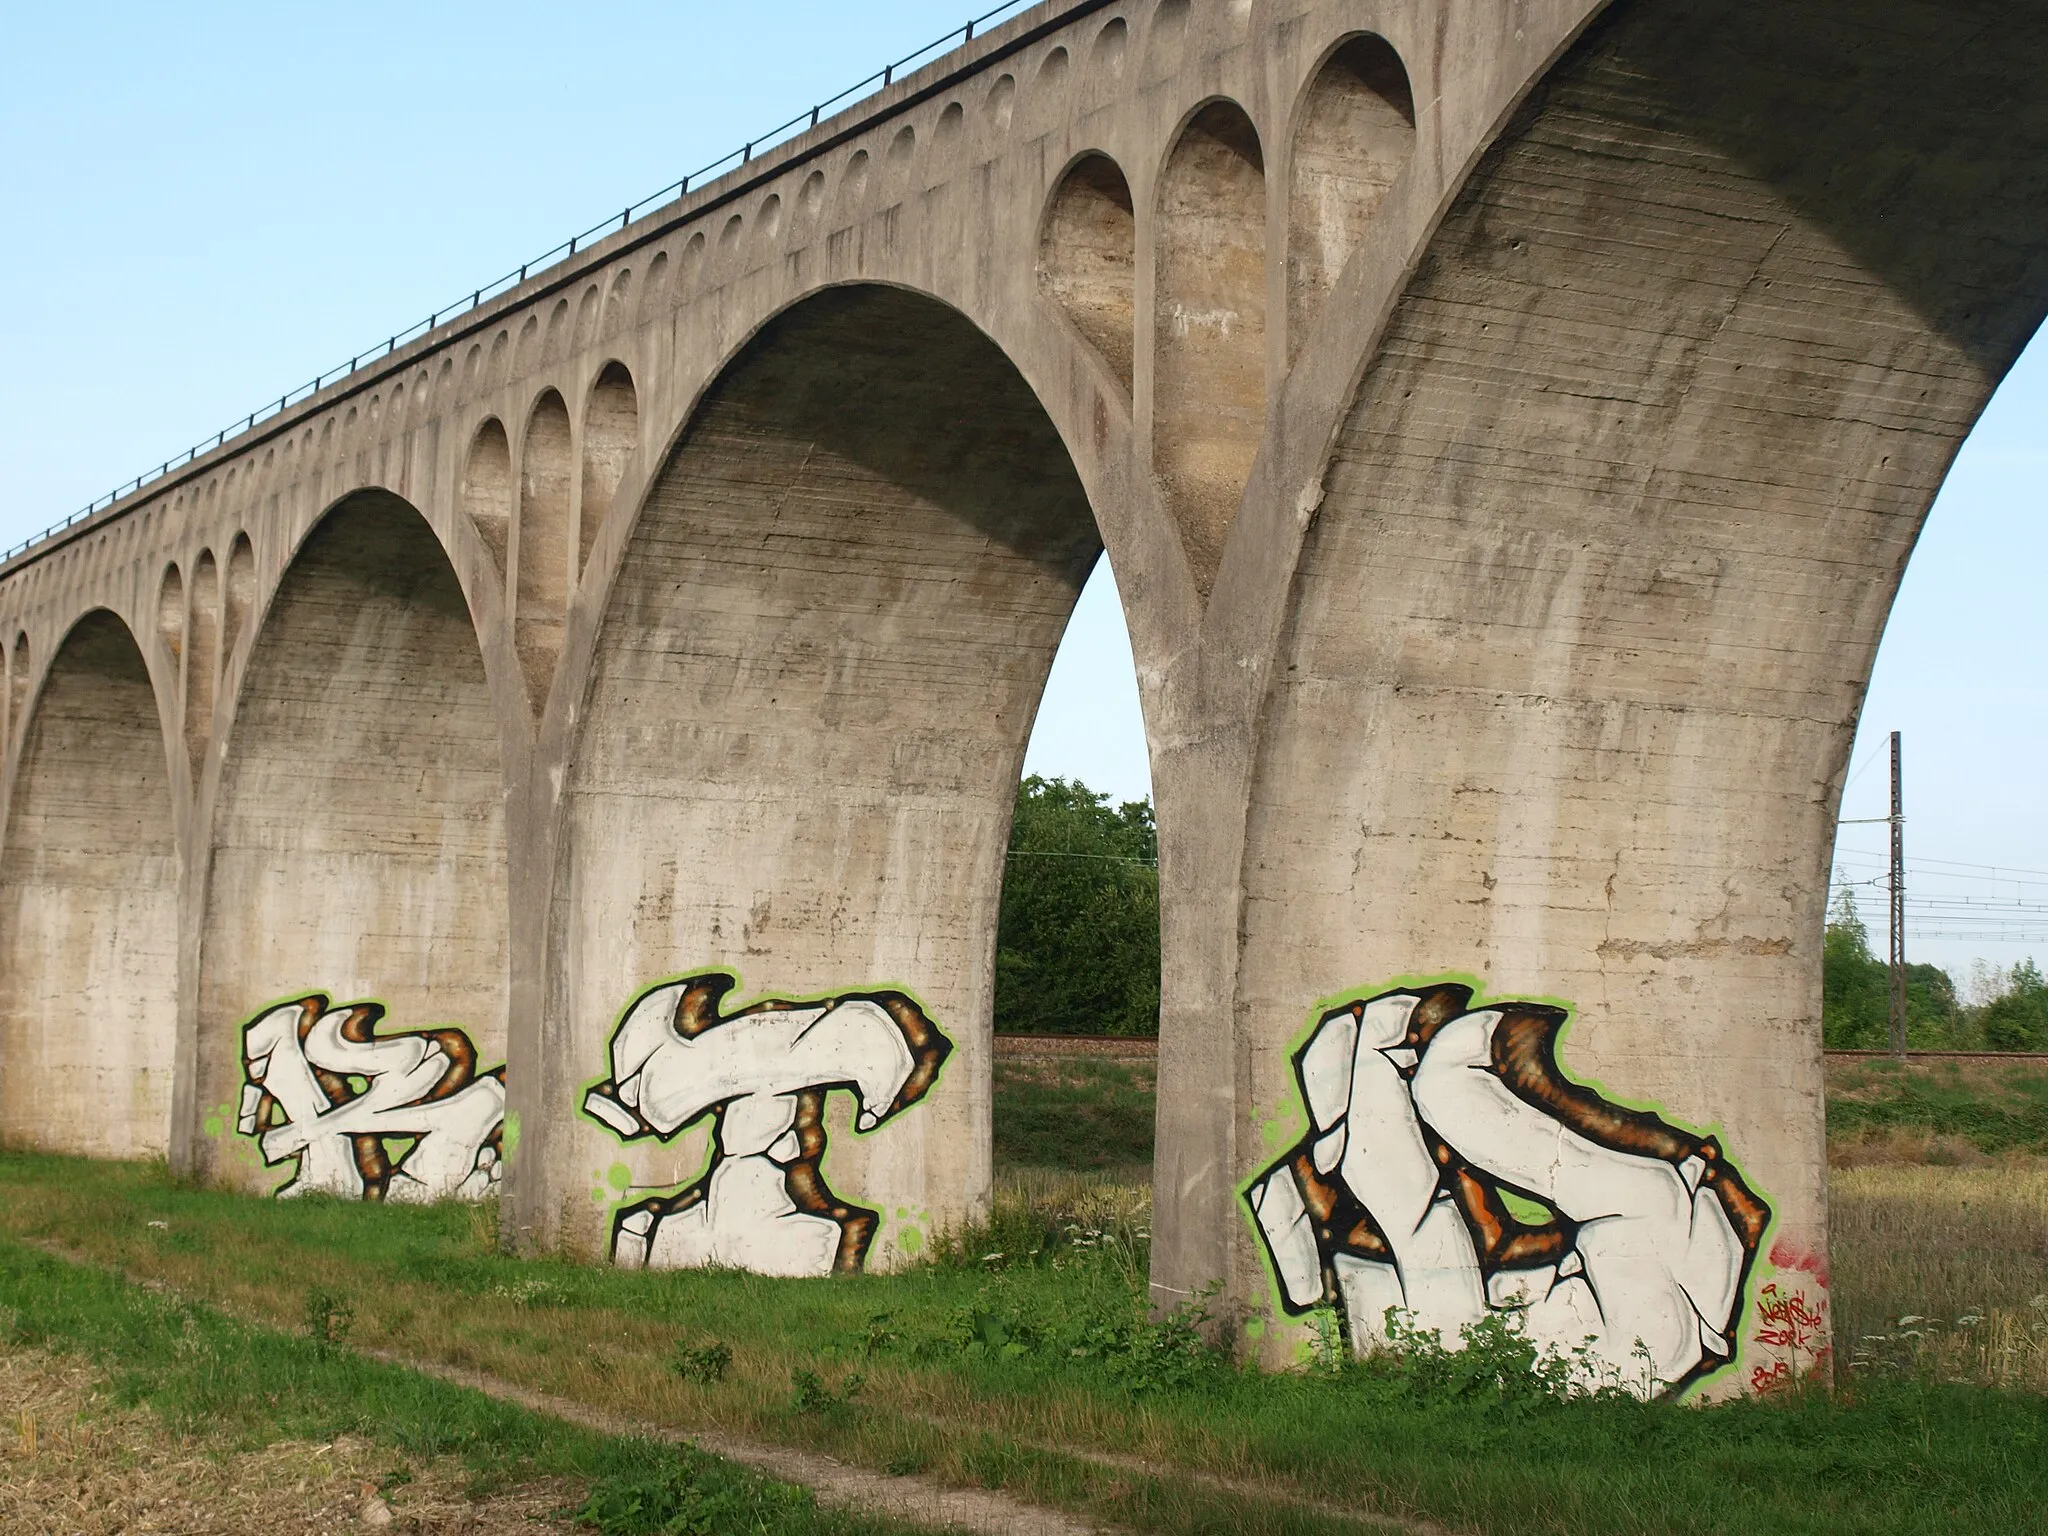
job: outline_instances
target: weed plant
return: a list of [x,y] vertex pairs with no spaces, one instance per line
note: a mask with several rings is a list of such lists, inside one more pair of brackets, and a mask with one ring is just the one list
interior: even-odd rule
[[716,1340],[700,1345],[677,1344],[671,1366],[682,1380],[700,1385],[715,1385],[723,1381],[731,1366],[733,1356],[730,1346]]

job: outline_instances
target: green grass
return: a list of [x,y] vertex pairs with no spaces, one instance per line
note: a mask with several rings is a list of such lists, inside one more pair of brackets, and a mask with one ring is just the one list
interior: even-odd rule
[[905,1529],[819,1510],[806,1491],[756,1475],[686,1446],[600,1435],[405,1369],[369,1360],[332,1342],[335,1313],[329,1310],[328,1340],[244,1325],[205,1305],[159,1295],[99,1270],[81,1267],[0,1239],[0,1319],[11,1343],[85,1356],[108,1372],[115,1399],[125,1406],[148,1406],[176,1432],[227,1436],[250,1448],[287,1440],[326,1441],[353,1433],[419,1458],[452,1457],[466,1463],[479,1489],[547,1477],[572,1478],[588,1486],[583,1523],[607,1536],[678,1536],[701,1531],[847,1536]]
[[1104,1173],[1138,1169],[1148,1178],[1153,1155],[1156,1072],[1152,1066],[1078,1056],[1066,1058],[999,1058],[994,1069],[993,1154],[998,1167],[1042,1168]]
[[[1792,1395],[1710,1408],[1549,1399],[1487,1376],[1372,1368],[1263,1376],[1234,1369],[1183,1326],[1144,1319],[1142,1232],[1112,1211],[1093,1224],[1025,1219],[953,1244],[951,1262],[903,1275],[799,1283],[721,1272],[631,1273],[503,1257],[473,1211],[258,1200],[178,1187],[160,1170],[10,1154],[0,1158],[0,1229],[70,1243],[95,1258],[300,1329],[312,1290],[350,1299],[354,1340],[487,1370],[527,1385],[674,1425],[720,1425],[891,1471],[917,1469],[1154,1532],[1277,1533],[1357,1529],[1308,1505],[1199,1481],[1188,1472],[1274,1482],[1312,1500],[1500,1533],[1922,1533],[1961,1536],[2034,1530],[2048,1501],[2048,1398],[1905,1377],[1858,1383],[1840,1396]],[[168,1400],[207,1413],[289,1414],[310,1433],[341,1424],[388,1438],[423,1437],[490,1470],[498,1441],[539,1467],[579,1452],[495,1415],[513,1412],[301,1342],[285,1355],[254,1350],[220,1378],[177,1365],[183,1313],[151,1300],[177,1326],[157,1325],[146,1368],[180,1382]],[[62,1289],[58,1270],[9,1248],[5,1302],[26,1318]],[[118,1365],[129,1346],[107,1302],[60,1326]],[[721,1369],[678,1369],[718,1345]],[[1141,1458],[1138,1470],[1089,1460],[1089,1453]]]
[[1830,1139],[1838,1143],[1900,1135],[1956,1139],[1988,1157],[2014,1152],[2048,1156],[2048,1071],[2034,1064],[1897,1063],[1883,1060],[1829,1064],[1828,1123]]

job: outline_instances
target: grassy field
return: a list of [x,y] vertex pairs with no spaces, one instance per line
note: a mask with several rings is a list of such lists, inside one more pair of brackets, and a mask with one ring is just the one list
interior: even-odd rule
[[[709,1531],[801,1536],[888,1536],[906,1528],[819,1510],[806,1491],[756,1475],[691,1449],[593,1433],[342,1348],[351,1304],[317,1288],[303,1298],[308,1326],[293,1329],[253,1325],[9,1241],[0,1241],[0,1382],[17,1401],[18,1442],[0,1494],[0,1511],[34,1494],[46,1501],[41,1523],[7,1529],[53,1531],[65,1505],[73,1528],[119,1530],[278,1529],[336,1504],[356,1515],[370,1499],[406,1509],[414,1530],[423,1524],[421,1505],[445,1504],[458,1482],[464,1507],[482,1502],[509,1522],[552,1512],[558,1525],[623,1536]],[[152,1410],[153,1427],[134,1422],[140,1408]],[[65,1369],[65,1356],[98,1369]]]
[[[720,1430],[823,1453],[896,1477],[916,1472],[1147,1531],[1257,1533],[1357,1531],[1345,1510],[1491,1533],[1999,1533],[2041,1530],[2048,1476],[2048,1158],[2038,1154],[2047,1075],[1865,1063],[1831,1069],[1832,1192],[1839,1390],[1706,1408],[1553,1398],[1510,1339],[1466,1357],[1324,1365],[1292,1376],[1240,1372],[1183,1319],[1146,1317],[1152,1070],[1142,1063],[1067,1058],[999,1062],[996,1133],[1003,1191],[988,1227],[950,1236],[927,1267],[905,1275],[794,1283],[720,1272],[633,1274],[506,1257],[489,1210],[261,1201],[176,1185],[162,1169],[0,1153],[0,1381],[96,1381],[108,1425],[148,1408],[163,1434],[257,1494],[318,1447],[398,1500],[480,1495],[526,1501],[615,1536],[661,1531],[883,1532],[813,1506],[803,1493],[705,1457],[575,1429],[372,1359],[361,1347],[471,1369],[678,1431]],[[80,1270],[41,1251],[54,1245],[104,1268]],[[347,1503],[349,1477],[314,1484]]]
[[998,1057],[994,1070],[994,1158],[999,1169],[1034,1168],[1099,1174],[1120,1182],[1147,1182],[1151,1176],[1156,1068],[1149,1062],[1083,1057]]
[[[1040,1172],[1006,1198],[992,1230],[962,1236],[943,1261],[906,1275],[794,1283],[720,1272],[634,1274],[503,1257],[485,1212],[257,1200],[176,1186],[161,1170],[14,1154],[0,1159],[0,1301],[20,1343],[95,1355],[171,1416],[305,1438],[345,1432],[464,1461],[485,1476],[640,1476],[605,1459],[647,1453],[539,1427],[541,1422],[320,1342],[342,1307],[348,1342],[480,1369],[531,1387],[682,1428],[725,1428],[894,1473],[918,1471],[1150,1531],[1264,1533],[1358,1530],[1336,1507],[1499,1533],[2011,1532],[2035,1529],[2048,1500],[2048,1398],[1951,1383],[1924,1369],[1879,1371],[1833,1399],[1809,1393],[1706,1409],[1546,1397],[1510,1349],[1453,1368],[1428,1360],[1264,1376],[1237,1371],[1182,1322],[1148,1323],[1143,1312],[1143,1192]],[[22,1243],[53,1243],[199,1302],[170,1302],[57,1264]]]
[[2015,1154],[2048,1159],[2048,1068],[2034,1062],[1950,1061],[1899,1063],[1883,1059],[1830,1060],[1827,1071],[1830,1156],[1836,1167],[1892,1163],[1971,1165]]

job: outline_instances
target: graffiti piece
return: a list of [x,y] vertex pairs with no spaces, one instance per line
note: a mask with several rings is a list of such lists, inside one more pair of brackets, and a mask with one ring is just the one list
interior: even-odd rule
[[653,987],[630,1005],[610,1041],[611,1077],[587,1093],[584,1111],[625,1140],[650,1135],[666,1140],[705,1116],[711,1116],[711,1153],[704,1176],[680,1191],[627,1205],[614,1215],[613,1261],[632,1268],[724,1265],[772,1275],[811,1276],[861,1269],[880,1217],[842,1199],[825,1184],[820,1167],[827,1143],[823,1114],[829,1092],[840,1088],[856,1095],[856,1130],[870,1132],[925,1097],[953,1045],[907,994],[882,990],[817,1001],[766,1000],[724,1016],[719,1003],[738,983],[729,973],[709,973]]
[[1647,1396],[1678,1392],[1733,1359],[1746,1282],[1771,1214],[1711,1138],[1680,1130],[1653,1114],[1618,1106],[1564,1075],[1555,1054],[1565,1009],[1515,1001],[1471,1010],[1469,987],[1437,985],[1358,999],[1324,1013],[1292,1061],[1310,1128],[1300,1142],[1254,1180],[1245,1194],[1290,1315],[1334,1304],[1357,1349],[1381,1339],[1389,1307],[1450,1343],[1490,1311],[1516,1311],[1531,1339],[1569,1354],[1584,1348],[1586,1368]]
[[451,1027],[378,1035],[383,1006],[365,1001],[332,1009],[326,995],[312,994],[261,1013],[243,1028],[244,1076],[238,1120],[240,1134],[256,1137],[266,1165],[297,1159],[296,1173],[277,1193],[282,1197],[318,1192],[369,1200],[423,1202],[446,1198],[479,1200],[494,1190],[503,1173],[504,1067],[478,1074],[476,1049],[464,1030]]

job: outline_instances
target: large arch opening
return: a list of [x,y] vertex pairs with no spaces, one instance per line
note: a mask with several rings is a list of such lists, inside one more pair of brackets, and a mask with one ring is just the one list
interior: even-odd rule
[[[605,1076],[548,1169],[557,1183],[612,1166],[612,1187],[559,1187],[539,1202],[543,1221],[570,1213],[557,1239],[635,1263],[725,1262],[788,1273],[900,1263],[936,1228],[976,1212],[989,1194],[989,1069],[995,921],[1007,833],[1027,736],[1054,651],[1101,544],[1087,499],[1058,433],[1012,363],[961,315],[921,295],[864,285],[822,292],[770,322],[713,387],[650,489],[608,601],[568,803],[555,913],[550,1097]],[[710,1131],[700,1107],[658,1092],[662,1061],[682,1050],[708,1050],[750,1085]],[[774,1041],[789,1008],[752,1009],[755,1000],[837,999],[843,1042],[819,1061]],[[674,987],[668,978],[738,977]]]
[[1152,1185],[1160,979],[1158,836],[1152,808],[1148,741],[1128,630],[1115,576],[1106,557],[1096,565],[1061,639],[1033,725],[1008,844],[997,937],[992,1131],[999,1227],[1013,1232],[1021,1215],[1056,1245],[1068,1230],[1098,1230],[1109,1212],[1142,1229]]
[[123,1158],[163,1153],[167,1149],[177,1017],[177,858],[165,731],[143,656],[125,623],[107,611],[87,615],[70,632],[51,664],[27,725],[0,860],[0,1134],[13,1143],[64,1152]]
[[[1654,1342],[1658,1383],[1748,1389],[1814,1366],[1824,1322],[1783,1348],[1761,1342],[1753,1299],[1767,1282],[1782,1309],[1825,1318],[1829,1296],[1820,1046],[1820,946],[1837,797],[1872,655],[1908,552],[1956,447],[2048,304],[2048,117],[2037,105],[2048,27],[1985,4],[1928,12],[1910,37],[1868,8],[1830,1],[1774,8],[1728,0],[1708,5],[1633,4],[1608,11],[1532,95],[1470,179],[1403,293],[1339,437],[1324,503],[1304,548],[1254,785],[1238,1015],[1252,1027],[1250,1105],[1302,1101],[1290,1047],[1320,1001],[1433,978],[1570,1012],[1564,1068],[1665,1119],[1675,1148],[1712,1128],[1716,1167],[1739,1169],[1771,1218],[1731,1215],[1709,1327]],[[1271,1297],[1263,1262],[1286,1246],[1284,1200],[1263,1236],[1234,1211],[1230,1259],[1240,1295]],[[1377,1308],[1327,1294],[1313,1241],[1287,1308],[1338,1299],[1366,1330]],[[1361,1276],[1383,1271],[1362,1249],[1346,1259]]]
[[[201,1171],[249,1187],[397,1199],[481,1192],[493,1181],[503,1082],[488,1075],[505,1060],[508,986],[508,901],[500,735],[476,635],[458,579],[430,526],[409,504],[384,491],[362,491],[337,504],[310,533],[273,598],[247,667],[217,795],[199,980]],[[374,1092],[392,1135],[344,1134],[352,1102]],[[411,1057],[431,1047],[449,1062],[411,1093],[385,1072],[422,1070]]]
[[2037,514],[2048,460],[2039,425],[2048,411],[2048,327],[2044,326],[2000,384],[1945,477],[1901,583],[1873,668],[1842,798],[1829,926],[1838,942],[1845,897],[1863,934],[1850,945],[1830,944],[1824,997],[1825,1039],[1831,1050],[1889,1050],[1888,946],[1890,732],[1902,734],[1908,1045],[1912,1050],[2048,1052],[2048,1000],[2030,980],[2048,954],[2048,818],[2041,817],[2037,764],[2048,741],[2048,698],[2037,660],[2048,646],[2048,615],[2035,599],[2034,576],[2048,558],[2048,527]]

